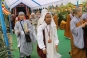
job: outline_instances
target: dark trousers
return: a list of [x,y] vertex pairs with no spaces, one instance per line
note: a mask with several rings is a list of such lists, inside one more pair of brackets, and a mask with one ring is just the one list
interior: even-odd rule
[[[26,56],[26,58],[32,58],[30,56]],[[19,58],[23,58],[25,57],[21,57]]]
[[26,58],[32,58],[30,56],[26,56]]
[[86,58],[87,58],[87,35],[84,35],[84,48],[86,51]]
[[86,50],[86,58],[87,58],[87,48]]
[[37,45],[37,52],[40,57],[41,58],[46,58],[46,54],[43,54],[43,52]]
[[[30,56],[26,56],[26,58],[32,58]],[[19,53],[20,51],[20,46],[19,48]],[[19,58],[23,58],[25,57],[21,57]]]

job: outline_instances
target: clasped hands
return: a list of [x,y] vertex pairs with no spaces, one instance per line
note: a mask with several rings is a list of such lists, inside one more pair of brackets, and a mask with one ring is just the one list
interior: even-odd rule
[[86,21],[83,25],[82,23],[82,28],[84,28],[87,24],[87,23]]

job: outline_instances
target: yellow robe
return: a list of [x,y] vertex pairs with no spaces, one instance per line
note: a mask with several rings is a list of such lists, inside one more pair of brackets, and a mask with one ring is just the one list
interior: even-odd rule
[[54,15],[53,18],[56,25],[57,30],[58,28],[58,19],[57,15]]

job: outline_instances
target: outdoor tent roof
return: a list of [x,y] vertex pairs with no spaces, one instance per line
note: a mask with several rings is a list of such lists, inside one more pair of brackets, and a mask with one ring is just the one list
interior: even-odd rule
[[31,8],[35,8],[38,7],[52,3],[61,1],[59,0],[5,0],[6,3],[11,9],[17,5],[22,2],[23,3]]
[[[32,9],[40,8],[47,7],[51,5],[55,5],[54,6],[58,5],[58,6],[62,4],[60,3],[67,4],[69,2],[74,3],[72,4],[76,4],[76,1],[78,0],[5,0],[6,3],[9,8],[10,6],[10,9],[14,8],[16,6],[21,3],[23,3],[28,6]],[[79,0],[81,2],[86,0]]]

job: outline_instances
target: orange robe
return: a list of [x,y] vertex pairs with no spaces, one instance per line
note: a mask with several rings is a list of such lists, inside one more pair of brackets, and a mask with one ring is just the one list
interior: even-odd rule
[[56,15],[54,15],[53,18],[56,25],[57,30],[58,28],[58,16]]
[[60,24],[60,28],[61,30],[65,30],[66,24],[66,23],[63,19]]
[[[73,41],[73,37],[71,33],[70,35],[71,37],[70,42],[71,40],[71,57],[74,58],[86,58],[86,50],[84,49],[80,49],[76,47],[75,46]],[[81,25],[81,22],[78,22],[76,25],[77,27]],[[83,23],[83,22],[82,21],[82,23]]]
[[68,14],[66,22],[66,24],[64,36],[68,37],[69,39],[70,37],[70,33],[71,35],[70,28],[70,23],[71,19],[70,14]]

